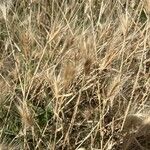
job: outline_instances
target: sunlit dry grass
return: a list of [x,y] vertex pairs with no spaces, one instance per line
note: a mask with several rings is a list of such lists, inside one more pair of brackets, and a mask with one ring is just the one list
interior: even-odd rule
[[150,149],[149,143],[150,131],[149,119],[150,107],[150,43],[149,0],[134,0],[130,1],[118,0],[114,1],[108,0],[61,0],[46,0],[42,1],[38,0],[29,1],[25,0],[21,0],[9,1],[0,1],[0,106],[0,149],[26,150],[61,150],[119,150]]

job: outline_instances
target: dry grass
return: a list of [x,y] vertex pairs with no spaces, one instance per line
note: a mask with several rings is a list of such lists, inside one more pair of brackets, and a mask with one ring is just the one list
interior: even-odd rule
[[27,1],[27,0],[4,1],[0,0],[0,5],[0,104],[0,149],[25,150],[77,150],[81,149],[88,150],[146,150],[150,149],[150,125],[149,121],[150,107],[150,30],[149,8],[150,2],[147,0],[134,0],[130,1],[120,0],[66,0],[46,0],[42,1],[38,0]]

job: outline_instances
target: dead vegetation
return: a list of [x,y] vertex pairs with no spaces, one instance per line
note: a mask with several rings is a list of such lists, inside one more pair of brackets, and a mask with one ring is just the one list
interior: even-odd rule
[[31,1],[23,0],[16,0],[12,2],[8,1],[0,1],[0,9],[1,13],[0,22],[0,107],[0,149],[27,150],[41,150],[45,149],[52,150],[77,150],[81,149],[90,150],[132,150],[130,149],[143,150],[150,149],[150,125],[149,121],[150,105],[150,36],[149,6],[150,2],[147,0],[134,0],[130,1],[116,0],[57,0],[46,0],[42,1],[38,0]]

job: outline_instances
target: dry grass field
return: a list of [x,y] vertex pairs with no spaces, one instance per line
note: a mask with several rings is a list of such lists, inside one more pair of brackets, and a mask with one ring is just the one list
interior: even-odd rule
[[11,0],[0,0],[0,150],[150,150],[150,0]]

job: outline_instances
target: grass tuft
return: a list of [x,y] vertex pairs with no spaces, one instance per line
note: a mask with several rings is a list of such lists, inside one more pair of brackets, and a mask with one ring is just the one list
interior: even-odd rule
[[45,149],[52,150],[111,150],[118,150],[150,149],[149,145],[150,131],[150,121],[149,117],[150,107],[150,44],[149,40],[150,30],[149,8],[150,2],[147,0],[133,0],[129,1],[121,0],[114,1],[108,0],[56,0],[34,0],[30,1],[24,0],[0,0],[0,107],[0,149],[24,150],[41,150]]

